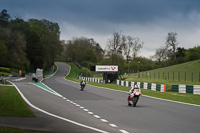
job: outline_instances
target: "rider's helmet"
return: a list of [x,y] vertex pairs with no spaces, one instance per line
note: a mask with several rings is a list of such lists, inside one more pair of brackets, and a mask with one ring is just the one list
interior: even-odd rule
[[135,88],[139,88],[137,84],[136,83]]

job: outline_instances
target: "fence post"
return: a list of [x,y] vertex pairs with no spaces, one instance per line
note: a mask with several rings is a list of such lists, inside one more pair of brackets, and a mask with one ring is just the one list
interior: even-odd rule
[[164,79],[164,71],[163,73],[163,81]]
[[192,83],[193,81],[193,71],[192,73]]
[[199,83],[200,81],[200,71],[199,73]]
[[185,73],[185,82],[186,80],[186,71]]
[[151,78],[151,71],[150,73],[150,80]]
[[199,83],[200,81],[200,71],[199,73]]
[[169,71],[168,73],[168,81],[169,79]]

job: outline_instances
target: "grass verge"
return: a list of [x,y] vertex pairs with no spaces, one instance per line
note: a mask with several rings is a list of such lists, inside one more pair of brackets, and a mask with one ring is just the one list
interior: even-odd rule
[[0,86],[0,116],[7,116],[24,117],[34,117],[34,115],[29,108],[30,107],[26,104],[17,91],[14,86]]
[[[149,90],[144,89],[140,89],[142,90],[142,94],[145,95],[154,97],[164,99],[176,101],[181,102],[195,104],[200,105],[200,95],[190,94],[179,93],[173,92],[161,92]],[[130,89],[130,87],[126,87],[117,85],[113,83],[111,84],[103,84],[92,82],[88,82],[87,80],[87,84],[93,85],[95,86],[107,88],[111,89],[124,91],[128,92]],[[80,82],[77,77],[81,71],[82,70],[75,65],[76,64],[70,63],[66,63],[71,66],[71,70],[69,75],[68,76],[70,77],[66,77],[66,79],[78,82]]]
[[82,71],[81,69],[77,67],[74,63],[68,62],[67,61],[68,66],[69,64],[71,68],[69,75],[66,77],[66,79],[71,80],[78,82],[79,82],[78,78],[78,74],[79,76]]
[[14,128],[2,127],[0,127],[0,133],[53,133],[51,132],[46,132],[36,131],[26,130],[22,130]]
[[51,70],[51,69],[44,72],[45,79],[46,78],[47,78],[51,76],[55,73],[57,69],[57,65],[54,64],[53,70]]

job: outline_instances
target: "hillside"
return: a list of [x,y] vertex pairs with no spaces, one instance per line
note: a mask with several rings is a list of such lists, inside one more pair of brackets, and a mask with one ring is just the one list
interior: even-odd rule
[[178,84],[189,84],[193,85],[196,84],[200,84],[200,60],[195,60],[197,61],[193,61],[176,65],[171,66],[157,69],[149,71],[141,72],[140,73],[140,78],[138,78],[138,74],[135,74],[125,75],[125,80],[130,81],[143,82],[160,83],[169,85]]

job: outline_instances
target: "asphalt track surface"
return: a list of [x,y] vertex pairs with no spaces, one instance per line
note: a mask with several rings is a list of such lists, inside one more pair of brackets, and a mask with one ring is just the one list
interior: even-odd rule
[[[35,119],[35,124],[34,121],[31,129],[57,132],[76,133],[99,133],[97,132],[124,133],[186,133],[184,132],[196,133],[200,133],[200,107],[196,106],[161,100],[156,99],[143,96],[141,96],[136,107],[129,107],[127,104],[127,93],[93,86],[87,85],[84,91],[80,91],[79,83],[72,82],[64,79],[65,73],[70,71],[70,67],[66,64],[57,62],[58,70],[55,75],[50,78],[41,81],[62,96],[60,97],[33,85],[29,84],[30,79],[22,80],[24,81],[14,82],[24,96],[31,104],[48,113],[44,113],[32,107],[31,108],[37,118],[24,118],[26,122],[19,124],[22,128],[26,128],[29,122],[31,123],[32,119]],[[17,120],[17,118],[12,120]],[[9,123],[7,123],[8,127]]]

